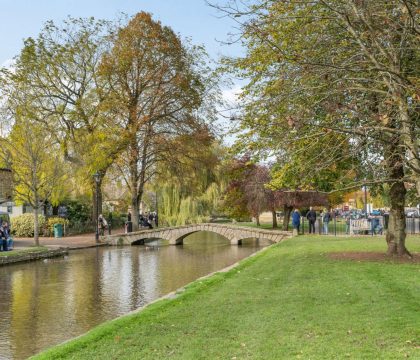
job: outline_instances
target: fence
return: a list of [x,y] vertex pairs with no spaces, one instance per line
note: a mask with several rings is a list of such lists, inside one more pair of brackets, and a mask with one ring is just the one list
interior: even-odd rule
[[[322,222],[321,218],[317,216],[314,226],[315,229],[311,229],[313,233],[321,235],[380,235],[385,234],[388,227],[388,216],[377,216],[366,219],[346,219],[338,216],[332,218],[330,222],[326,224]],[[406,234],[420,234],[420,218],[415,218],[406,218]],[[306,234],[310,233],[309,222],[305,217],[301,217],[301,222],[299,232],[299,234]]]

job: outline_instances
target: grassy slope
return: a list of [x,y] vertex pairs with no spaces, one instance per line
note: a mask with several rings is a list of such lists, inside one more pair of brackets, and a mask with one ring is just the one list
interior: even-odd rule
[[9,257],[21,255],[29,253],[40,253],[48,251],[48,249],[49,248],[40,246],[41,247],[34,247],[36,246],[24,249],[15,249],[11,251],[4,252],[0,252],[0,256],[5,256]]
[[[419,284],[420,266],[411,264],[338,261],[327,259],[326,253],[332,251],[380,251],[385,249],[384,240],[379,238],[347,239],[315,236],[290,239],[242,262],[240,266],[227,273],[216,275],[204,281],[198,281],[189,286],[185,292],[173,300],[161,301],[152,305],[144,311],[100,326],[81,338],[46,352],[36,358],[43,359],[231,359],[287,359],[291,358],[314,359],[377,359],[420,358],[420,289]],[[407,244],[412,251],[420,251],[420,239],[410,238]]]

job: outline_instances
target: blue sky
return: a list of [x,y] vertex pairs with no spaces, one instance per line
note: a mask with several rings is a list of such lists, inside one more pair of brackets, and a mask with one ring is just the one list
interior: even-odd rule
[[130,15],[143,10],[150,12],[165,25],[169,26],[184,37],[191,37],[194,43],[204,44],[212,57],[217,59],[221,54],[234,55],[239,54],[241,50],[239,46],[230,46],[222,45],[219,41],[227,40],[227,34],[234,31],[234,23],[226,18],[220,19],[216,10],[206,5],[205,0],[0,0],[0,65],[3,65],[19,53],[22,47],[23,38],[36,37],[46,20],[53,20],[59,22],[69,15],[76,17],[92,17],[106,19],[115,19],[121,11]]

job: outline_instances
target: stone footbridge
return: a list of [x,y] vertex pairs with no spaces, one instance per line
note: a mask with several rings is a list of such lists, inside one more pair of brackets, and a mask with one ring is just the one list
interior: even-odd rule
[[279,242],[285,238],[292,236],[292,232],[276,230],[269,230],[240,226],[227,224],[205,223],[200,224],[194,224],[182,226],[142,230],[126,234],[106,235],[101,240],[112,245],[136,245],[144,244],[146,240],[150,240],[163,239],[168,241],[172,245],[178,245],[183,244],[184,238],[193,233],[200,231],[206,231],[216,233],[223,236],[233,245],[240,245],[244,239],[253,238],[260,240],[267,240],[273,243]]

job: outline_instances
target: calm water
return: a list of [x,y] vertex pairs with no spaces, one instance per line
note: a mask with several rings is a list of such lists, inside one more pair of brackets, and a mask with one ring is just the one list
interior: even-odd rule
[[139,246],[116,248],[101,248],[72,251],[68,257],[0,267],[0,359],[24,359],[48,347],[84,333],[96,325],[131,311],[204,275],[232,264],[258,250],[261,247],[252,241],[241,246],[232,246],[222,237],[216,234],[201,232],[187,237],[183,246],[171,246],[149,247]]

